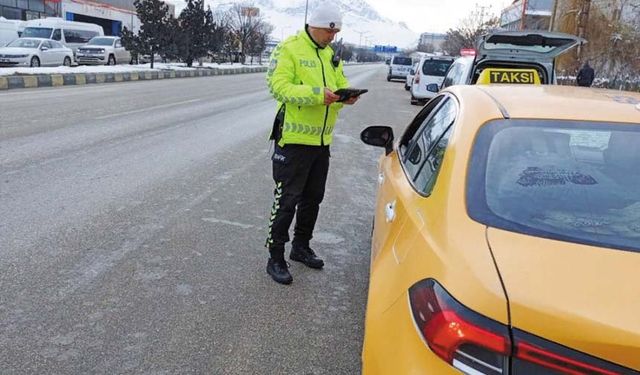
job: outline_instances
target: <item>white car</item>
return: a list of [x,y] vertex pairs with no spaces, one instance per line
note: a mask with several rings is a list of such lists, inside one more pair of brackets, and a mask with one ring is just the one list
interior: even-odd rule
[[409,91],[412,85],[414,78],[415,73],[417,68],[418,63],[415,63],[407,75],[405,83],[405,90]]
[[100,36],[93,38],[85,45],[79,47],[76,54],[76,60],[78,64],[98,64],[115,65],[119,63],[131,63],[131,54],[122,45],[120,37],[108,36]]
[[400,79],[405,80],[408,73],[409,73],[410,69],[413,64],[412,58],[408,56],[403,56],[397,55],[393,56],[390,62],[389,67],[387,78],[387,81],[391,81],[393,79]]
[[52,40],[40,38],[20,38],[9,43],[6,47],[0,48],[0,66],[9,67],[25,66],[29,67],[52,66],[59,66],[61,65],[70,66],[73,60],[73,51],[69,48],[64,46],[59,42]]
[[454,60],[454,57],[444,56],[423,56],[418,64],[411,88],[411,104],[418,104],[426,101],[432,98],[437,94],[447,72]]

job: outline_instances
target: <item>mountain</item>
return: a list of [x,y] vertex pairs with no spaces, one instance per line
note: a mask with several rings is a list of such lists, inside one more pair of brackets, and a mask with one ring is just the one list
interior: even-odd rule
[[[420,35],[411,30],[403,23],[398,23],[383,17],[364,0],[333,0],[343,15],[343,27],[337,38],[342,38],[346,42],[358,45],[393,45],[402,48],[416,47]],[[271,38],[279,40],[295,33],[304,26],[306,0],[256,0],[249,2],[241,0],[206,0],[206,5],[211,6],[212,10],[229,8],[236,3],[247,3],[259,8],[264,19],[275,27]],[[177,16],[185,6],[185,0],[165,0],[175,5]],[[318,1],[310,1],[308,12],[310,16]]]

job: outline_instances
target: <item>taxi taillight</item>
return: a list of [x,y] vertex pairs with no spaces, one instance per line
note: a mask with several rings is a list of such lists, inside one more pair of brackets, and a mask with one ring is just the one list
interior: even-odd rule
[[567,348],[514,328],[509,327],[475,312],[454,299],[439,283],[432,279],[427,279],[414,284],[409,290],[409,301],[414,321],[423,339],[432,352],[448,363],[465,373],[482,374],[504,374],[512,372],[525,374],[542,373],[554,373],[574,375],[623,375],[640,373]]
[[414,83],[418,84],[420,81],[420,73],[418,72],[416,72],[414,76]]

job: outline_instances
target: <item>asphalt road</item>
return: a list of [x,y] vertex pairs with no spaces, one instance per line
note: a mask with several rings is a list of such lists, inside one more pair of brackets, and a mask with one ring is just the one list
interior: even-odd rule
[[358,133],[367,125],[388,124],[402,130],[420,108],[409,106],[409,97],[401,82],[387,83],[385,65],[347,67],[347,75],[353,86],[371,89],[355,106],[343,110],[332,147],[331,171],[312,246],[328,263],[323,271],[310,270],[292,261],[293,285],[276,285],[265,272],[267,252],[264,246],[273,188],[268,135],[276,105],[267,93],[263,74],[254,74],[0,92],[0,353],[0,374],[359,374],[369,266],[370,230],[377,177],[376,162],[382,150],[361,144]]

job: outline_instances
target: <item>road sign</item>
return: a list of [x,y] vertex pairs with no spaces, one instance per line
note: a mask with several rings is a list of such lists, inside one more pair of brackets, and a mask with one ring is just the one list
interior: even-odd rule
[[374,52],[392,53],[396,53],[398,49],[397,46],[383,45],[375,45],[374,48]]

